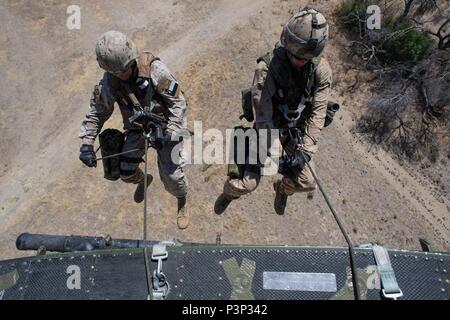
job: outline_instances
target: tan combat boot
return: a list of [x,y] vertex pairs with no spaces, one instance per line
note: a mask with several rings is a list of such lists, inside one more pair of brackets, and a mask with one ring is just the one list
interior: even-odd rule
[[[145,195],[144,190],[144,174],[142,174],[142,179],[138,184],[138,185],[134,194],[134,201],[137,203],[141,203],[144,199]],[[151,174],[147,174],[147,188],[149,187],[153,180],[153,176]]]
[[186,196],[181,198],[177,198],[178,202],[177,219],[177,224],[179,229],[185,229],[188,227],[189,223],[189,212],[187,204]]
[[286,208],[288,195],[283,192],[281,184],[281,180],[277,180],[279,181],[274,182],[273,186],[276,193],[275,197],[274,206],[275,212],[279,215],[284,215],[285,209]]

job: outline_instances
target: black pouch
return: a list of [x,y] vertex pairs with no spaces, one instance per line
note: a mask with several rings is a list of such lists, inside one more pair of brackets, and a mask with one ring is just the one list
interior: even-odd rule
[[244,117],[248,122],[250,122],[254,121],[254,117],[252,103],[251,89],[246,89],[241,92],[242,96],[242,109],[243,113],[240,117],[241,121]]
[[[99,139],[101,152],[102,157],[105,157],[116,154],[121,152],[124,142],[125,137],[123,133],[116,129],[106,129],[99,135]],[[104,177],[105,179],[114,181],[120,178],[120,157],[116,156],[102,160],[104,172]]]
[[[227,174],[230,178],[235,179],[243,179],[245,171],[250,171],[259,174],[261,169],[259,164],[249,164],[248,162],[249,154],[250,142],[246,138],[244,150],[238,150],[236,140],[234,144],[233,156],[228,166],[228,170]],[[238,163],[238,153],[244,151],[245,153],[245,163]],[[244,131],[244,132],[253,128],[247,127],[239,126],[234,128],[235,131],[240,129]],[[233,134],[233,139],[237,139],[236,138]],[[259,141],[256,141],[257,146]]]

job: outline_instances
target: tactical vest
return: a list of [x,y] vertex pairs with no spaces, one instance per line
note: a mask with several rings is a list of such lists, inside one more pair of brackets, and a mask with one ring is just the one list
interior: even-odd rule
[[274,80],[277,90],[276,94],[272,97],[274,119],[274,123],[278,128],[282,128],[286,126],[286,122],[282,116],[279,106],[284,104],[288,106],[289,110],[296,110],[300,103],[306,105],[302,113],[301,117],[296,123],[295,127],[302,127],[307,119],[311,116],[313,103],[316,79],[316,73],[317,67],[320,62],[320,58],[314,58],[304,66],[301,72],[292,67],[286,49],[278,42],[273,51],[259,58],[257,62],[263,61],[268,65],[269,73]]
[[149,106],[152,101],[155,107],[153,113],[160,114],[166,116],[166,110],[162,107],[160,98],[153,86],[151,75],[151,64],[159,58],[147,51],[145,51],[136,59],[138,72],[136,79],[138,79],[142,82],[141,86],[146,84],[146,90],[139,90],[139,84],[121,80],[111,74],[108,74],[111,85],[117,94],[116,100],[119,105],[121,112],[125,129],[138,129],[141,127],[137,124],[130,125],[128,118],[133,114],[133,108],[141,108],[144,106]]

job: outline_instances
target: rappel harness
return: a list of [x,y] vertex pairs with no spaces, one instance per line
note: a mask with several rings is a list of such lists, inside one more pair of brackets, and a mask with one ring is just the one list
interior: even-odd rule
[[259,58],[256,62],[264,61],[268,67],[277,89],[272,100],[279,127],[286,128],[293,128],[299,126],[305,117],[304,113],[310,114],[313,103],[316,80],[316,71],[320,62],[320,58],[315,58],[310,61],[304,66],[302,72],[291,67],[287,51],[280,43],[277,43],[273,51]]

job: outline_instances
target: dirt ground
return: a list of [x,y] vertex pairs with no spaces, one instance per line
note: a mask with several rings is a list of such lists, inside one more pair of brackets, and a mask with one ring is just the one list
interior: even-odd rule
[[[131,36],[141,48],[148,48],[170,67],[180,82],[189,102],[188,117],[190,129],[195,121],[203,121],[203,128],[228,129],[240,123],[240,91],[251,84],[256,58],[272,48],[291,13],[307,1],[275,0],[227,0],[77,1],[81,9],[81,30],[68,30],[66,24],[68,3],[63,1],[5,1],[0,2],[0,74],[0,149],[0,260],[34,254],[15,250],[15,238],[23,232],[69,235],[110,235],[114,238],[142,239],[143,209],[132,201],[134,186],[105,180],[101,165],[94,169],[83,166],[79,160],[79,126],[88,109],[91,92],[102,73],[95,60],[95,38],[109,29],[121,30]],[[332,97],[343,104],[334,125],[324,130],[315,160],[318,173],[352,240],[357,244],[377,242],[392,248],[420,249],[418,238],[426,238],[436,250],[450,251],[449,214],[450,198],[446,189],[440,187],[447,182],[433,180],[436,170],[449,170],[444,158],[440,167],[419,168],[399,163],[382,150],[371,148],[352,133],[356,118],[371,95],[370,84],[363,80],[357,90],[349,90],[356,76],[345,48],[347,41],[336,25],[333,10],[340,0],[311,2],[326,15],[331,24],[331,37],[324,54],[332,66],[335,81]],[[225,244],[345,245],[344,240],[318,190],[312,200],[301,194],[290,197],[285,216],[273,214],[274,193],[271,185],[276,176],[265,177],[254,193],[233,203],[225,214],[218,216],[213,213],[214,201],[221,192],[226,172],[225,165],[190,165],[185,169],[190,183],[191,226],[182,232],[176,228],[176,203],[156,178],[150,188],[149,233],[151,239],[164,240],[174,237],[185,242],[215,243],[218,233]],[[116,111],[105,127],[121,128],[120,112]],[[154,152],[150,152],[150,172],[158,177]]]

